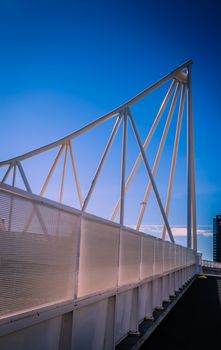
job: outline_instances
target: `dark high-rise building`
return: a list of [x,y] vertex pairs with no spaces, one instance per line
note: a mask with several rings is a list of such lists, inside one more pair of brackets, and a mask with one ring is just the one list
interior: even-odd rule
[[221,262],[221,215],[217,215],[213,220],[213,261],[216,262]]

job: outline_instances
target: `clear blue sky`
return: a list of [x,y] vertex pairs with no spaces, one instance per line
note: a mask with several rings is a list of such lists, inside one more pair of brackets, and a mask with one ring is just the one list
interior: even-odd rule
[[[202,229],[211,225],[213,216],[221,212],[220,147],[220,134],[221,128],[220,109],[221,91],[220,87],[221,75],[220,63],[221,59],[221,6],[219,1],[212,0],[208,1],[138,1],[41,1],[3,0],[0,5],[0,42],[1,46],[0,65],[0,106],[1,124],[0,159],[4,160],[41,146],[66,135],[114,108],[130,98],[183,62],[191,58],[194,62],[193,71],[193,82],[195,129],[195,141],[197,196],[197,220]],[[96,145],[101,151],[111,126],[94,133],[95,139],[82,141],[76,148],[78,164],[86,157],[82,166],[82,186],[84,192],[90,182],[90,170],[86,171],[85,164],[91,165],[91,177],[93,168],[91,160],[94,155],[96,169]],[[183,171],[178,171],[176,179],[175,204],[171,209],[171,221],[173,225],[185,226],[186,218]],[[120,184],[113,175],[112,184],[106,185],[105,179],[101,179],[101,191],[97,197],[106,201],[107,196]],[[199,245],[207,257],[211,257],[211,237],[199,236]],[[143,197],[142,175],[138,175],[140,180],[130,194],[132,202]],[[117,139],[110,167],[105,171],[119,171],[119,162],[113,158],[119,156],[120,143]],[[143,138],[147,132],[148,112],[141,118],[136,119]],[[153,117],[166,90],[152,98],[155,102],[147,110]],[[185,141],[183,141],[179,155],[181,169],[185,169]],[[145,224],[160,224],[154,212],[146,219]],[[137,216],[128,203],[132,213],[127,220],[129,224],[135,224]],[[137,148],[131,146],[131,162],[128,166],[128,170],[136,156]],[[163,187],[164,181],[159,178],[159,188]],[[170,158],[165,152],[164,162]]]

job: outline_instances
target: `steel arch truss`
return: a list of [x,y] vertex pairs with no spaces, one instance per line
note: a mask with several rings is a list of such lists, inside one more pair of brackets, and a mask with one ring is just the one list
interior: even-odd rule
[[[29,182],[22,165],[22,161],[54,148],[58,148],[57,154],[39,193],[40,196],[44,196],[50,181],[60,160],[62,154],[64,154],[59,200],[62,204],[63,199],[68,153],[70,155],[77,192],[80,207],[82,212],[86,211],[97,182],[107,157],[121,124],[123,125],[121,180],[120,198],[117,202],[110,219],[114,221],[119,211],[120,217],[120,224],[124,226],[125,196],[142,161],[143,161],[149,177],[149,182],[146,188],[137,223],[136,229],[140,230],[148,200],[153,189],[164,223],[163,227],[162,238],[166,239],[166,231],[173,243],[174,241],[173,235],[168,220],[170,209],[171,200],[179,143],[185,99],[187,102],[187,117],[188,115],[187,140],[188,148],[187,155],[187,246],[197,249],[196,234],[196,211],[195,188],[194,159],[194,141],[193,122],[192,99],[192,84],[191,71],[192,61],[188,61],[151,86],[146,89],[126,103],[104,116],[87,125],[64,138],[45,146],[15,158],[0,162],[0,167],[5,167],[6,169],[1,182],[5,184],[11,172],[12,174],[12,182],[11,186],[16,187],[16,174],[19,172],[27,192],[32,192]],[[81,135],[111,119],[115,117],[116,121],[99,163],[90,187],[85,197],[83,199],[72,142],[72,141]],[[146,96],[170,80],[171,84],[147,136],[143,144],[132,114],[131,107]],[[167,195],[165,207],[163,204],[155,182],[155,178],[175,109],[177,104],[179,104],[177,121]],[[146,155],[146,151],[154,134],[171,97],[172,99],[165,125],[154,163],[152,170]],[[128,128],[128,123],[131,124],[140,152],[128,178],[126,178],[127,146]],[[25,230],[27,230],[35,213],[37,216],[45,233],[46,229],[36,206],[33,210],[26,225]]]

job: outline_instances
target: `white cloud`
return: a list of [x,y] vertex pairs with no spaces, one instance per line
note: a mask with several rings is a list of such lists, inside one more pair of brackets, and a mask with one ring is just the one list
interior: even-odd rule
[[[146,233],[154,236],[161,237],[162,235],[163,226],[161,225],[142,225],[140,230]],[[198,225],[197,234],[205,237],[209,237],[212,236],[212,226],[210,225]],[[186,226],[171,226],[172,232],[175,238],[176,237],[182,237],[187,236],[187,230]]]

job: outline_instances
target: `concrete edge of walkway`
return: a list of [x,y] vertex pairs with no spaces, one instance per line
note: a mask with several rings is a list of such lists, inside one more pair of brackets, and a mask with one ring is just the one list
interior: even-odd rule
[[141,335],[129,335],[116,346],[117,350],[125,350],[123,349],[132,350],[137,350],[142,346],[163,320],[184,294],[187,291],[194,281],[197,275],[196,275],[191,278],[191,280],[185,285],[184,285],[180,291],[176,292],[175,296],[171,297],[171,301],[163,304],[164,307],[163,310],[155,310],[153,313],[154,317],[153,320],[144,320],[139,326],[139,328],[143,328],[142,329]]

